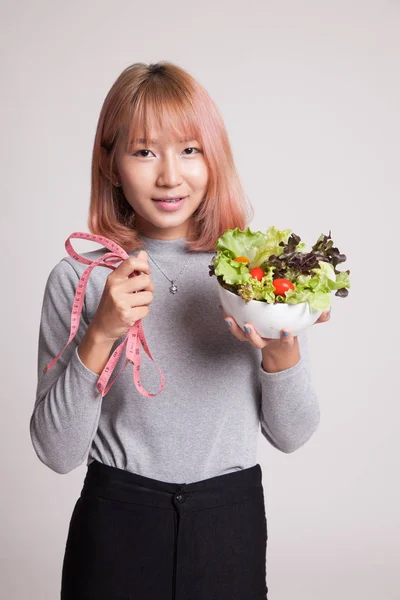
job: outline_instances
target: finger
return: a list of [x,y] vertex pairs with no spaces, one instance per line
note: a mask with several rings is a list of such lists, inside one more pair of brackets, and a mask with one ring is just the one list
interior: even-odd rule
[[131,308],[136,308],[134,307],[149,305],[153,300],[153,296],[152,292],[148,291],[140,291],[136,294],[135,295],[134,300],[134,304],[131,304]]
[[328,311],[324,311],[320,316],[315,323],[320,323],[325,322],[329,320],[331,316],[331,307]]
[[265,347],[267,341],[271,340],[268,338],[263,338],[259,335],[251,324],[245,322],[244,328],[244,332],[246,336],[247,341],[248,341],[255,347],[261,349]]
[[143,251],[140,252],[137,257],[131,257],[123,261],[114,271],[112,275],[115,280],[117,278],[122,279],[132,277],[138,273],[142,272],[150,274],[151,270],[147,258],[147,254]]
[[280,341],[282,345],[287,347],[288,348],[292,347],[294,343],[294,337],[292,331],[288,329],[282,329],[280,333]]
[[228,316],[224,312],[225,321],[231,332],[235,337],[241,341],[246,341],[247,337],[243,331],[232,316]]
[[129,293],[136,291],[147,290],[151,291],[151,287],[152,280],[148,274],[143,273],[129,279],[126,284],[123,284],[125,290]]

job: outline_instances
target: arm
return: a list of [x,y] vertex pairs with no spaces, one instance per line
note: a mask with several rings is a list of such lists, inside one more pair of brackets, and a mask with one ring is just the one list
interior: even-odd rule
[[[30,421],[30,434],[33,446],[38,457],[43,463],[55,472],[64,474],[69,472],[81,464],[87,455],[96,432],[101,412],[102,398],[96,387],[98,372],[106,362],[108,357],[108,350],[103,344],[100,349],[100,360],[96,358],[93,349],[96,342],[90,329],[84,307],[79,328],[75,336],[51,369],[44,375],[43,369],[62,349],[69,339],[72,306],[79,277],[68,260],[63,259],[51,271],[45,287],[41,316],[38,345],[38,375],[35,404]],[[78,353],[78,346],[82,341],[82,360]]]
[[284,362],[275,362],[268,358],[265,351],[261,353],[263,357],[259,368],[261,395],[260,420],[262,434],[272,445],[283,452],[288,453],[295,451],[300,447],[310,438],[317,428],[320,421],[320,411],[317,397],[311,381],[308,347],[306,333],[304,332],[298,335],[292,348],[287,355]]

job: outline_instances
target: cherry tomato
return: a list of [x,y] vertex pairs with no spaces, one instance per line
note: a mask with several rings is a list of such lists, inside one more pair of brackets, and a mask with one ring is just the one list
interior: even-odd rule
[[295,289],[295,288],[294,284],[290,281],[284,278],[279,278],[281,279],[277,279],[272,282],[275,289],[275,294],[284,296],[286,292],[290,289]]
[[249,274],[250,272],[251,276],[259,281],[263,278],[265,273],[264,272],[260,267],[256,267],[252,269],[250,269]]
[[234,261],[246,263],[249,263],[250,262],[248,258],[244,256],[240,256],[236,258],[235,257]]

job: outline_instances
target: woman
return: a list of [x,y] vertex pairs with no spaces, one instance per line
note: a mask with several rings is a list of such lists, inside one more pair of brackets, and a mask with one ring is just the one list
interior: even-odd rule
[[[280,340],[261,339],[253,330],[245,334],[230,316],[231,330],[222,321],[214,279],[207,270],[218,238],[227,228],[245,228],[253,213],[241,186],[222,118],[207,92],[183,69],[166,61],[152,65],[137,63],[124,70],[110,89],[101,111],[94,144],[89,230],[119,244],[130,255],[113,272],[95,268],[90,276],[77,335],[51,370],[44,374],[41,369],[58,353],[62,340],[68,340],[75,291],[85,266],[68,256],[62,259],[49,274],[44,294],[39,337],[37,395],[31,422],[31,439],[39,459],[57,473],[67,473],[87,460],[87,475],[70,521],[62,572],[61,600],[106,599],[165,600],[170,598],[198,600],[266,599],[267,595],[266,572],[267,526],[260,464],[256,464],[258,431],[281,452],[293,452],[307,441],[319,425],[319,405],[310,380],[306,336],[282,335]],[[103,398],[95,385],[110,356],[134,323],[142,318],[147,339],[166,377],[163,392],[148,399],[138,393],[128,369],[123,370]],[[144,389],[157,389],[160,377],[152,361],[142,360],[140,374]],[[82,255],[94,261],[104,254],[103,248]]]

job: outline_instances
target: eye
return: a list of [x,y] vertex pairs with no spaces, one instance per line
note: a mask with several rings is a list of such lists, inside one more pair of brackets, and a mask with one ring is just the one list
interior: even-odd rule
[[[197,150],[195,151],[200,152],[202,151],[198,148],[192,147],[188,147],[190,148],[186,148],[185,151],[186,152],[188,150]],[[189,156],[193,154],[194,153],[190,153]]]
[[[140,150],[139,150],[132,155],[134,156],[139,155],[140,152],[151,152],[151,151],[146,149],[142,149]],[[143,155],[141,156],[145,158],[148,156],[143,156]]]

